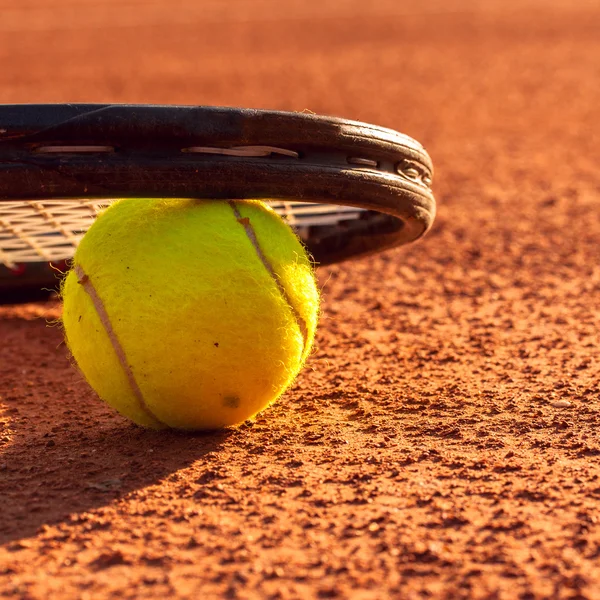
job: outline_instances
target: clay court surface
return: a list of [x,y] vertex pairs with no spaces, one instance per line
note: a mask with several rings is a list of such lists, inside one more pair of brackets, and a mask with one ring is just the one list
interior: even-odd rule
[[388,598],[600,599],[600,232],[599,109],[600,5],[596,2],[402,1],[155,0],[20,0],[0,0],[0,102],[128,102],[206,104],[315,111],[389,126],[413,136],[426,146],[437,168],[434,186],[439,209],[434,229],[421,242],[370,258],[319,270],[324,303],[316,352],[292,390],[253,423],[220,433],[197,435],[143,431],[116,415],[95,397],[69,362],[60,327],[47,324],[61,315],[59,302],[0,307],[0,596],[19,599],[112,598],[341,598],[377,600]]

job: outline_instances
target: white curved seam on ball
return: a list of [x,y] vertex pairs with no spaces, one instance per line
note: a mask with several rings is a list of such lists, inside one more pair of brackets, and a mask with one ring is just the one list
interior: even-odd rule
[[145,402],[142,392],[128,363],[125,352],[115,332],[103,302],[96,290],[89,277],[80,265],[75,265],[74,271],[78,279],[78,283],[82,285],[85,291],[91,299],[97,314],[108,336],[120,364],[124,371],[129,384],[137,400],[142,411],[149,417],[156,422],[164,426],[168,426],[154,415]]
[[303,348],[305,348],[308,340],[308,331],[306,323],[293,304],[284,286],[266,257],[260,245],[255,231],[249,219],[243,217],[234,201],[228,201],[239,224],[243,225],[246,235],[254,248],[259,259],[275,283],[280,293],[292,312],[303,339]]

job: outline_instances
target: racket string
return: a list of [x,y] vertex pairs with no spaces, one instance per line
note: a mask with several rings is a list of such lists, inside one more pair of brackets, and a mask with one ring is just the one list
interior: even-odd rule
[[[114,199],[100,200],[65,200],[0,202],[0,264],[12,269],[23,263],[56,262],[70,259],[83,236],[98,213],[112,203]],[[365,209],[326,204],[271,200],[264,201],[289,223],[303,241],[309,240],[314,234],[315,228],[337,227],[341,222],[358,219]]]
[[0,203],[0,263],[11,269],[20,263],[61,261],[70,258],[83,235],[99,211],[111,201],[84,201],[78,202],[57,200],[55,201],[8,202]]

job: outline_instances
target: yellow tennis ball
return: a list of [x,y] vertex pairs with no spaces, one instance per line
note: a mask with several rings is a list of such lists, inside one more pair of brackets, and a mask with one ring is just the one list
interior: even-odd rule
[[62,289],[64,326],[68,347],[88,382],[103,400],[136,423],[150,428],[213,429],[240,423],[267,407],[290,386],[310,352],[318,320],[319,295],[311,262],[298,238],[276,213],[258,201],[225,201],[178,199],[127,199],[116,202],[98,217],[81,241]]

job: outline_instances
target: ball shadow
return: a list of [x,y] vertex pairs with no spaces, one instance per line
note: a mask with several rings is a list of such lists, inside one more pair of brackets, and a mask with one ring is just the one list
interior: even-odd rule
[[98,400],[69,362],[59,328],[47,328],[45,320],[0,319],[0,435],[0,496],[2,503],[0,522],[0,544],[34,536],[43,526],[57,524],[71,518],[75,514],[102,507],[136,490],[150,486],[216,451],[234,431],[228,430],[200,434],[145,430],[129,423]]

